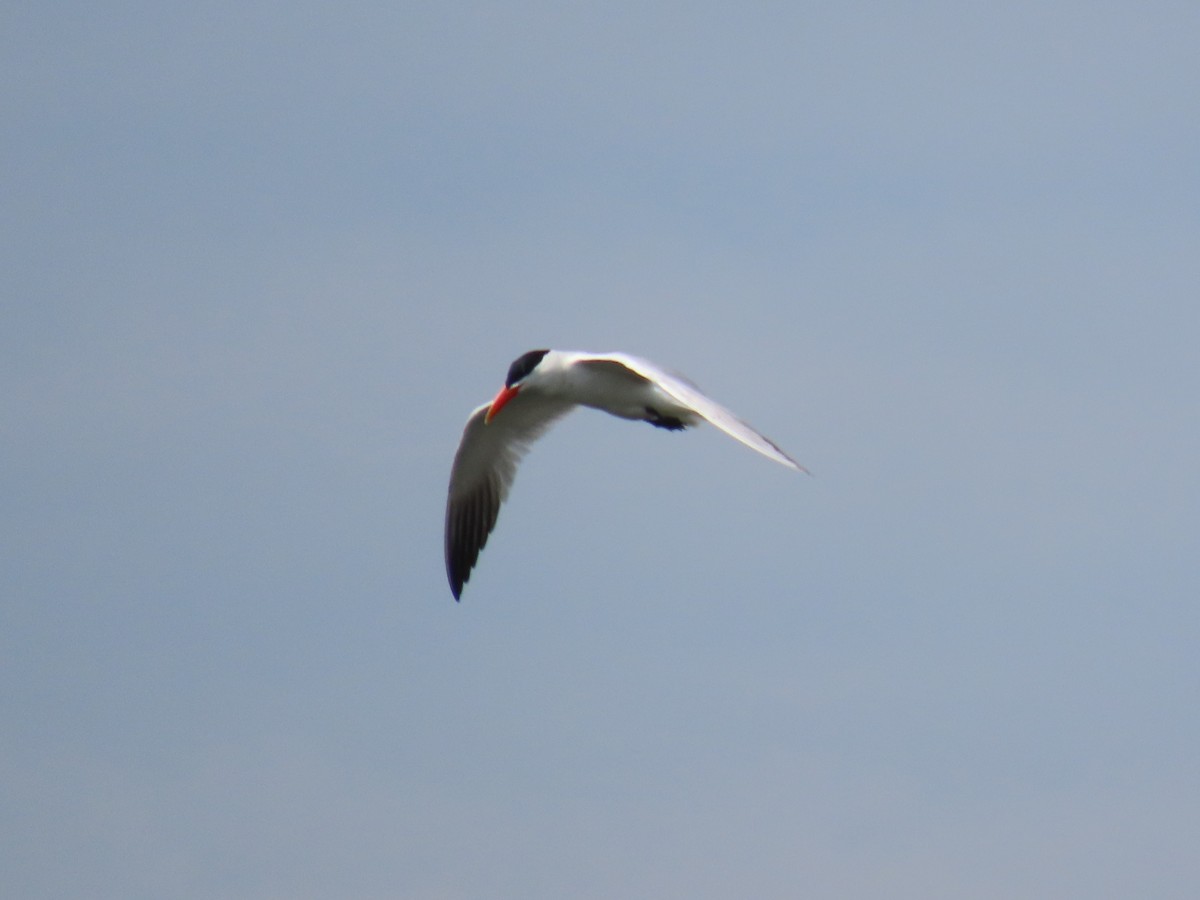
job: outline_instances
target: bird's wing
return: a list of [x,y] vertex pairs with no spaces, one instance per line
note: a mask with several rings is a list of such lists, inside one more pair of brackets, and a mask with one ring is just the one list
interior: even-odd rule
[[598,354],[589,360],[581,361],[584,365],[593,360],[597,363],[606,364],[616,363],[656,385],[668,395],[732,437],[769,458],[798,471],[809,472],[806,468],[796,461],[773,442],[724,407],[701,392],[697,387],[684,377],[670,372],[649,361],[624,353]]
[[490,423],[486,422],[489,403],[474,410],[468,420],[452,466],[445,520],[445,561],[451,589],[457,600],[497,520],[499,510],[514,480],[518,464],[529,447],[555,421],[571,409],[571,404],[518,393]]

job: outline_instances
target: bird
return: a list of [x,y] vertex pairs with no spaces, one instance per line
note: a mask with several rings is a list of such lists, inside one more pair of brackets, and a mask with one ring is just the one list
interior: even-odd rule
[[807,469],[763,435],[703,393],[687,379],[639,357],[620,352],[600,353],[539,349],[521,354],[509,367],[504,384],[491,402],[474,408],[467,421],[451,470],[445,521],[445,563],[451,591],[457,602],[497,521],[499,511],[512,486],[519,462],[529,448],[553,423],[578,406],[591,407],[624,419],[645,422],[668,431],[681,431],[705,420],[757,452],[795,471],[807,473]]

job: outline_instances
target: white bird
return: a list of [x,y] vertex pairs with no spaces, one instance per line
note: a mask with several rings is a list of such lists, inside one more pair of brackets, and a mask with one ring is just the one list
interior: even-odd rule
[[511,363],[504,386],[490,403],[475,408],[468,420],[451,470],[445,525],[445,560],[452,593],[457,600],[497,520],[499,510],[510,489],[521,457],[552,423],[578,405],[592,407],[626,419],[644,421],[667,430],[681,430],[705,420],[765,456],[797,471],[808,471],[767,438],[701,392],[691,382],[648,361],[623,353],[596,354],[541,349],[527,352]]

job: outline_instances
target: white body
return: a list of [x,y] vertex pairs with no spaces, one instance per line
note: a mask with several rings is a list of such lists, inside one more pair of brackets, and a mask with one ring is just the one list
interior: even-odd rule
[[[588,354],[579,352],[551,351],[537,367],[536,381],[523,387],[522,391],[535,392],[548,399],[561,398],[574,404],[595,408],[625,419],[646,420],[646,407],[654,408],[664,415],[681,418],[689,425],[696,424],[699,415],[689,406],[662,388],[667,375],[644,361],[620,354]],[[605,362],[615,363],[609,366],[587,364]],[[683,380],[676,376],[672,379],[683,385]],[[647,376],[644,372],[654,372],[656,376]]]
[[640,420],[677,431],[705,420],[765,456],[798,471],[807,471],[775,444],[708,397],[687,380],[642,359],[622,353],[596,354],[547,350],[526,374],[509,384],[493,402],[476,408],[469,418],[452,469],[447,507],[445,541],[447,570],[454,596],[458,597],[496,521],[500,506],[511,487],[521,455],[553,422],[576,406],[592,407],[625,419]]

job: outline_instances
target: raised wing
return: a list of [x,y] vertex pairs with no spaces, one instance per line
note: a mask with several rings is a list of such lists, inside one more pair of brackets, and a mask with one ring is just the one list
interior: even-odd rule
[[468,420],[452,467],[445,520],[445,558],[448,578],[455,600],[459,599],[464,585],[496,523],[501,505],[508,495],[520,460],[530,446],[555,421],[571,409],[573,404],[519,394],[504,407],[503,414],[486,423],[488,403],[474,410]]
[[696,386],[682,376],[670,372],[647,360],[623,353],[598,354],[593,359],[618,363],[653,383],[678,402],[690,408],[700,416],[732,437],[769,458],[797,471],[808,473],[807,469],[800,464],[773,442],[727,409],[701,392]]

